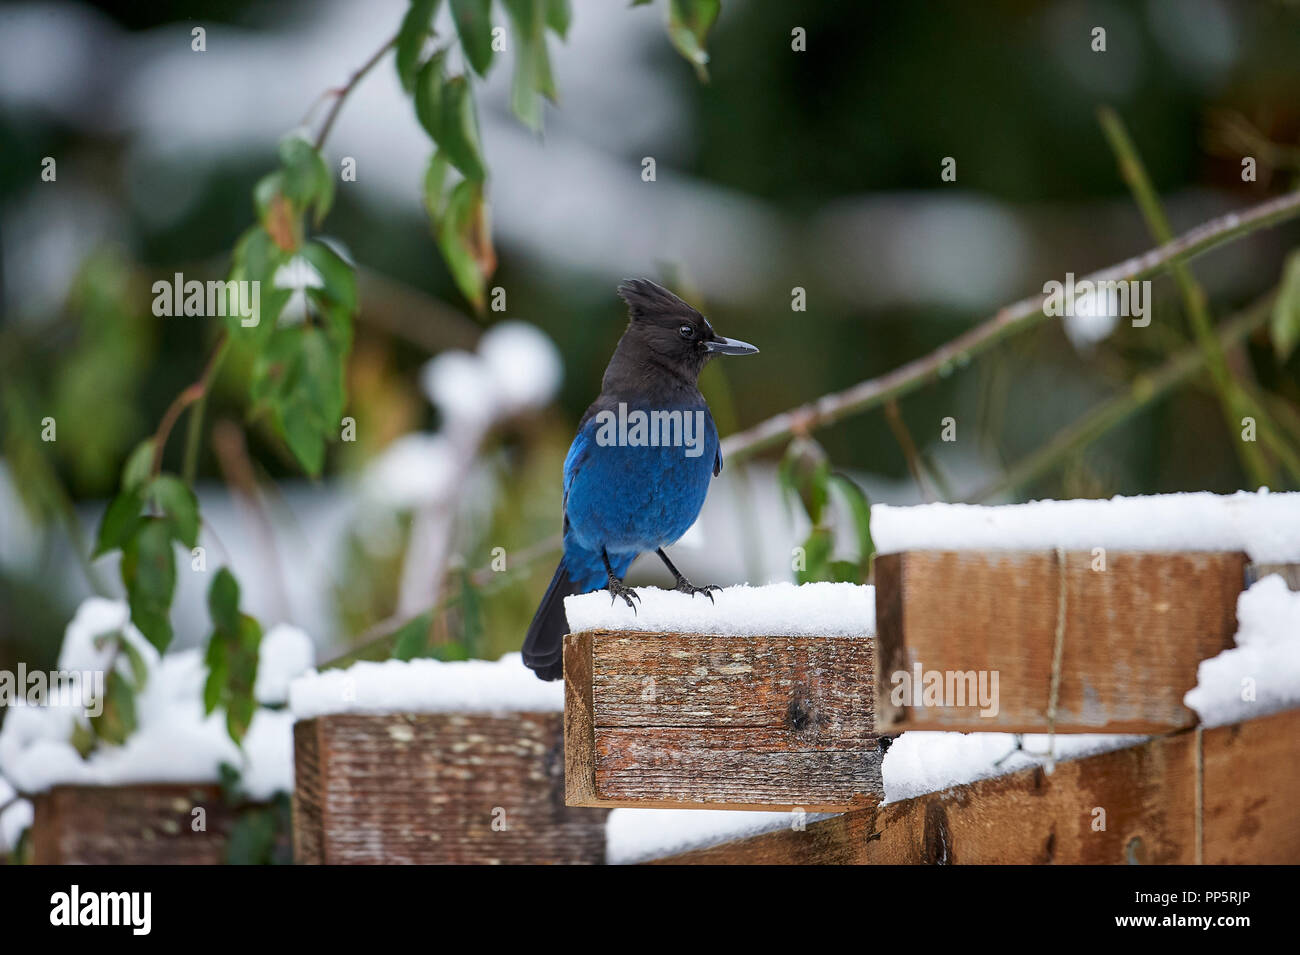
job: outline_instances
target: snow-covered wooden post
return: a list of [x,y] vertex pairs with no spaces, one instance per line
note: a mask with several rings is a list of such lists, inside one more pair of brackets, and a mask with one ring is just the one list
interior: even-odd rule
[[35,795],[31,837],[32,861],[39,865],[83,864],[96,865],[208,865],[225,863],[230,832],[239,817],[240,808],[230,805],[216,784],[136,784],[112,786],[61,785]]
[[877,726],[892,734],[914,729],[972,732],[1163,733],[1194,725],[1197,717],[1183,699],[1196,684],[1198,663],[1232,646],[1237,626],[1237,602],[1253,573],[1270,568],[1267,561],[1300,560],[1300,494],[1185,494],[1097,501],[1064,501],[982,508],[954,505],[873,508],[873,533],[881,553],[877,557]]
[[[1015,551],[911,551],[880,556],[876,562],[879,625],[878,718],[890,732],[923,729],[975,732],[1081,732],[1158,733],[1193,725],[1196,715],[1182,703],[1184,695],[1196,684],[1197,664],[1233,645],[1236,600],[1243,589],[1245,554],[1110,552],[1105,573],[1094,572],[1091,552]],[[1054,669],[1058,678],[1053,721],[1052,694]],[[1059,660],[1054,652],[1059,628],[1061,644]]]
[[872,589],[845,584],[781,585],[758,588],[731,588],[714,594],[715,601],[643,587],[636,613],[601,592],[567,599],[570,630],[565,643],[565,742],[567,797],[569,805],[827,811],[874,804],[881,797],[880,752],[873,724]]
[[295,724],[294,861],[309,864],[478,863],[603,863],[605,854],[604,810],[570,808],[564,805],[562,691],[559,685],[542,683],[512,654],[499,661],[363,663],[302,678],[291,686],[291,704],[299,721]]

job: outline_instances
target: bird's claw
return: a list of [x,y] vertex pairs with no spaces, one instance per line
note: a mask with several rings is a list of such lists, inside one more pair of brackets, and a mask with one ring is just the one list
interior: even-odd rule
[[638,609],[632,600],[640,602],[640,597],[634,590],[628,587],[615,578],[610,578],[609,582],[606,589],[611,593],[611,607],[617,598],[622,598],[627,605],[636,613]]
[[684,577],[678,579],[675,591],[688,594],[693,597],[699,593],[703,593],[710,599],[711,603],[715,603],[712,593],[714,591],[720,591],[724,588],[718,585],[706,585],[702,587],[698,587],[694,585]]

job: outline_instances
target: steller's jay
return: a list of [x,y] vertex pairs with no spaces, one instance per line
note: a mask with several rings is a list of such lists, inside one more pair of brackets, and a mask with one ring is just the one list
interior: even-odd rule
[[544,681],[562,676],[562,640],[568,629],[563,605],[564,597],[603,588],[635,610],[636,593],[622,582],[629,567],[640,552],[654,550],[676,579],[676,591],[710,596],[717,586],[695,587],[676,569],[662,548],[677,541],[695,523],[712,478],[723,468],[717,429],[697,385],[699,372],[714,355],[757,354],[755,346],[717,335],[703,315],[673,294],[649,280],[623,281],[617,291],[629,307],[629,322],[604,373],[600,396],[586,411],[566,457],[563,470],[564,554],[528,631],[522,649],[523,661]]

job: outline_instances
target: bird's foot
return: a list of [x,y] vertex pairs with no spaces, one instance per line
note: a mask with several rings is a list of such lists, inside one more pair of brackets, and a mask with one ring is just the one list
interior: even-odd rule
[[611,606],[616,599],[621,597],[626,604],[633,609],[635,615],[637,609],[632,600],[640,601],[639,595],[632,589],[626,586],[623,581],[611,575],[608,580],[607,589],[611,594]]
[[712,593],[714,591],[720,591],[724,588],[718,585],[707,585],[702,587],[698,587],[693,584],[683,576],[678,576],[674,591],[685,593],[693,596],[699,593],[703,593],[710,599],[711,603],[715,602]]

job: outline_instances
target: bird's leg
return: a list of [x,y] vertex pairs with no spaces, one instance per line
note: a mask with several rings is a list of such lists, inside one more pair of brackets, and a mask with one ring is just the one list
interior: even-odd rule
[[640,601],[639,595],[633,590],[625,585],[622,580],[614,574],[606,550],[602,547],[602,559],[608,576],[607,589],[611,594],[611,605],[616,598],[621,597],[630,608],[636,613],[636,607],[632,599]]
[[662,548],[657,548],[656,552],[669,570],[674,576],[676,580],[675,591],[689,594],[693,596],[698,593],[704,593],[713,603],[712,591],[724,589],[717,585],[707,585],[703,587],[698,587],[692,584],[672,563]]

